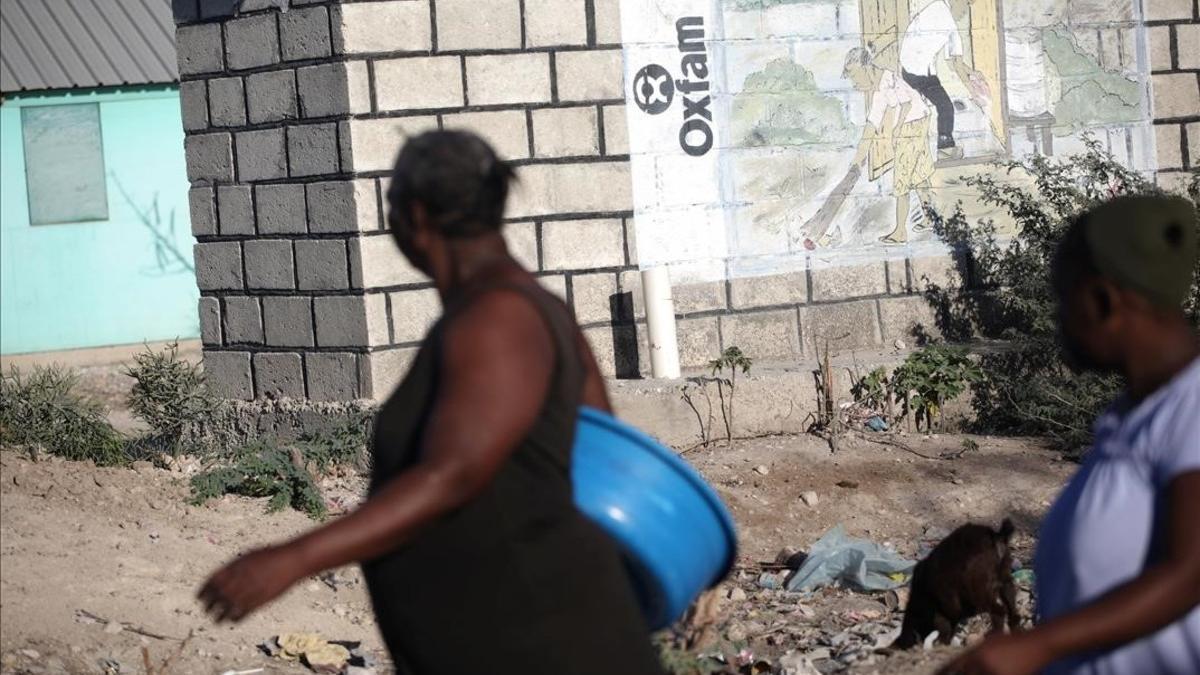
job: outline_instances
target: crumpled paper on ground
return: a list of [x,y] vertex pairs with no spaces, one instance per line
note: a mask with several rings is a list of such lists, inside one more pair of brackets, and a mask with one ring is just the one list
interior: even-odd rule
[[791,591],[806,590],[839,582],[844,586],[859,591],[880,591],[893,589],[904,585],[916,562],[902,558],[893,551],[871,541],[846,536],[843,525],[839,524],[829,530],[812,546],[804,563],[786,583],[786,588]]
[[280,635],[264,644],[262,648],[270,655],[289,661],[300,661],[316,672],[325,673],[341,673],[350,665],[363,665],[351,664],[352,660],[360,660],[345,643],[330,641],[318,634],[304,633],[290,633]]

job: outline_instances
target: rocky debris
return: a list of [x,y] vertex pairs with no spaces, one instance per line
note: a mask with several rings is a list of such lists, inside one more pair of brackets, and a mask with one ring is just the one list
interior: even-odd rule
[[807,491],[801,494],[800,499],[806,506],[813,507],[817,506],[819,502],[818,494],[814,491]]

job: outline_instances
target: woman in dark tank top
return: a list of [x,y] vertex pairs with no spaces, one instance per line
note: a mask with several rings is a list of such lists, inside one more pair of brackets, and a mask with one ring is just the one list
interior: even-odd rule
[[629,582],[612,541],[574,508],[569,473],[574,430],[579,404],[610,410],[604,384],[593,357],[568,310],[509,255],[500,228],[512,170],[477,136],[462,132],[428,132],[409,141],[398,158],[389,195],[389,227],[406,258],[434,281],[445,311],[425,339],[408,375],[383,407],[377,419],[370,497],[358,511],[287,543],[251,552],[218,571],[201,590],[201,598],[219,620],[237,620],[277,597],[298,580],[336,566],[361,561],[379,627],[401,673],[472,675],[498,673],[562,675],[637,675],[662,673]]

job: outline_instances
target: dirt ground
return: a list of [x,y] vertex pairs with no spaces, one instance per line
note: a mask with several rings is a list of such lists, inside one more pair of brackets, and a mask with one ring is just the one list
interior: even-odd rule
[[[331,639],[358,641],[381,662],[377,672],[390,672],[357,569],[346,569],[301,583],[280,601],[236,627],[210,625],[192,596],[206,574],[241,550],[287,537],[313,525],[306,516],[291,511],[265,515],[263,502],[230,496],[200,507],[187,505],[187,463],[163,470],[143,463],[132,469],[111,469],[50,459],[36,461],[10,450],[0,452],[0,668],[4,673],[103,672],[105,664],[120,663],[123,672],[143,672],[141,649],[146,646],[155,665],[179,650],[172,673],[222,673],[262,668],[269,672],[303,672],[302,667],[273,660],[258,651],[257,644],[283,632],[316,632]],[[994,524],[1007,515],[1017,523],[1016,558],[1028,563],[1037,521],[1073,466],[1029,441],[975,437],[980,448],[952,461],[930,461],[899,449],[859,440],[847,440],[836,456],[820,438],[780,437],[739,442],[735,447],[694,451],[686,457],[710,479],[727,501],[740,528],[741,548],[738,570],[718,591],[722,601],[714,626],[718,638],[706,653],[682,655],[683,668],[717,669],[717,652],[775,664],[789,651],[810,656],[817,672],[926,674],[951,653],[950,648],[891,655],[848,649],[898,625],[901,613],[887,604],[889,598],[829,589],[804,595],[763,588],[761,561],[773,561],[782,547],[804,550],[832,525],[843,523],[848,534],[891,544],[902,556],[915,557],[921,538],[971,520]],[[334,510],[350,507],[364,488],[361,476],[331,478],[326,489]],[[963,436],[904,439],[914,450],[931,455],[961,448]],[[810,507],[800,497],[811,490],[818,498]],[[181,638],[192,636],[180,652]]]

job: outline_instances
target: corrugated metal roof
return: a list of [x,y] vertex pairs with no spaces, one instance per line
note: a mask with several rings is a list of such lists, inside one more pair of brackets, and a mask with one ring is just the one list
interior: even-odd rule
[[0,0],[0,92],[169,83],[178,81],[171,0]]

